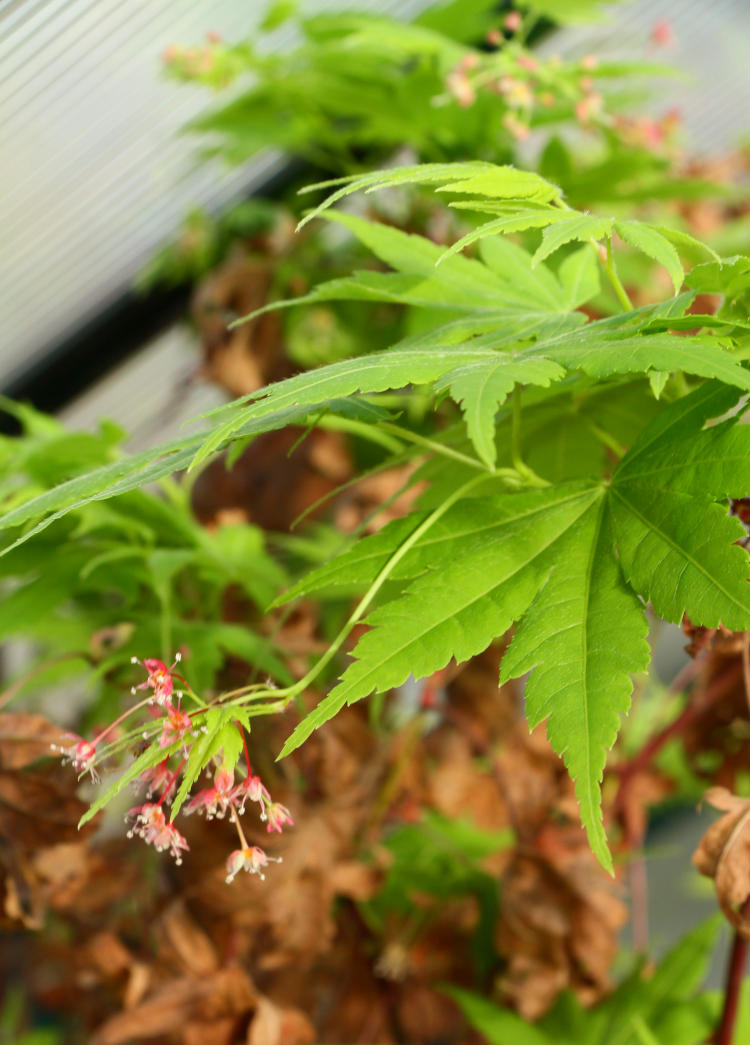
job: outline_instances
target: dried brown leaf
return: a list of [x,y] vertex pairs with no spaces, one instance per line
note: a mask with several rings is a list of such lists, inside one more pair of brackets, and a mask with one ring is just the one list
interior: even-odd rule
[[7,771],[21,769],[42,758],[50,756],[52,745],[61,746],[66,744],[64,731],[40,715],[20,712],[7,712],[0,715],[0,769]]
[[176,1029],[197,1021],[208,1023],[230,1017],[237,1017],[254,1010],[258,995],[246,974],[238,968],[228,968],[204,978],[185,977],[168,982],[140,1004],[109,1019],[98,1029],[92,1039],[91,1045],[124,1045],[129,1042],[173,1034]]
[[209,975],[219,968],[219,958],[214,944],[187,911],[184,902],[178,900],[170,904],[159,919],[160,934],[163,940],[174,952],[185,971],[196,976]]
[[723,788],[711,788],[705,797],[710,804],[726,812],[707,829],[692,858],[692,862],[701,874],[713,878],[718,901],[723,912],[730,922],[746,939],[750,939],[750,913],[744,909],[750,896],[750,800],[740,798]]

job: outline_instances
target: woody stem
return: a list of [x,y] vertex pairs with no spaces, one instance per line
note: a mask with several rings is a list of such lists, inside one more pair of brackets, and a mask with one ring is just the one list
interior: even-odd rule
[[152,698],[148,697],[128,709],[124,712],[104,729],[100,734],[94,738],[93,742],[94,746],[123,721],[136,711],[150,703]]

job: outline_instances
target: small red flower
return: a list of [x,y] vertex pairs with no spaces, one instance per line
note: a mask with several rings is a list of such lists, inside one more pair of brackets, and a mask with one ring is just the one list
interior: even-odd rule
[[160,796],[160,802],[170,801],[173,796],[177,783],[177,776],[169,767],[169,759],[166,758],[156,766],[142,772],[137,781],[137,786],[146,785],[146,794],[149,798],[155,795]]
[[163,661],[153,658],[148,658],[142,661],[135,657],[131,658],[132,663],[141,665],[148,673],[147,680],[132,689],[133,693],[139,690],[150,688],[154,690],[154,702],[160,705],[165,706],[171,703],[171,698],[174,688],[173,673],[175,668],[181,659],[181,654],[177,653],[173,663],[169,668]]
[[169,704],[166,707],[166,716],[159,742],[159,747],[164,747],[168,746],[177,740],[182,740],[191,728],[191,721],[190,717],[187,713]]
[[289,810],[284,806],[279,803],[273,803],[268,805],[265,811],[267,821],[267,832],[275,831],[281,834],[283,825],[288,825],[293,826],[293,820]]
[[457,69],[446,76],[445,87],[462,108],[470,107],[476,101],[476,93],[474,88],[466,74],[463,70]]
[[233,791],[232,797],[238,804],[238,811],[240,815],[244,814],[247,801],[256,802],[260,805],[261,810],[260,815],[261,820],[266,820],[266,806],[272,802],[270,794],[258,776],[246,776]]
[[674,38],[673,28],[670,22],[665,19],[659,19],[652,27],[650,36],[652,42],[655,46],[662,47],[667,46],[673,42]]
[[233,851],[228,858],[226,864],[227,875],[226,882],[231,883],[236,875],[243,870],[251,874],[258,874],[262,881],[265,877],[261,870],[270,862],[282,862],[280,858],[269,857],[261,847],[251,846]]
[[133,808],[126,815],[126,820],[132,820],[132,825],[126,836],[131,838],[136,835],[142,838],[148,844],[152,844],[157,851],[170,851],[178,866],[182,861],[182,852],[189,849],[187,841],[175,827],[167,821],[161,805],[147,803],[141,806]]
[[234,788],[234,777],[232,771],[221,766],[215,773],[213,787],[199,791],[185,807],[185,813],[189,815],[195,812],[204,812],[209,820],[215,817],[220,819],[224,817],[233,798]]
[[68,734],[71,740],[76,742],[64,747],[52,744],[51,749],[61,754],[63,764],[71,763],[79,776],[89,771],[92,781],[99,782],[99,776],[94,767],[96,756],[96,742],[88,741],[74,734]]

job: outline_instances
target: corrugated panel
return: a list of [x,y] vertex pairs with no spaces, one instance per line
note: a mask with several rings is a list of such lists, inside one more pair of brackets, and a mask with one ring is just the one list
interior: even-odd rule
[[[208,92],[175,84],[162,77],[160,55],[168,43],[197,43],[209,29],[232,41],[251,34],[268,5],[262,0],[46,0],[14,0],[0,4],[0,229],[3,235],[0,250],[0,386],[122,294],[153,249],[171,235],[187,209],[198,204],[217,209],[252,184],[263,181],[279,161],[269,155],[237,171],[195,163],[196,142],[176,134],[180,127],[213,101]],[[350,7],[406,16],[425,5],[415,0],[357,0]],[[337,0],[307,0],[307,12],[341,8]],[[277,47],[288,46],[292,27],[281,27],[270,40]]]
[[[654,96],[649,106],[652,111],[662,112],[673,106],[679,109],[683,117],[690,151],[694,153],[716,153],[731,147],[750,131],[748,116],[750,109],[750,3],[745,0],[629,0],[615,6],[601,23],[567,29],[545,42],[541,50],[547,53],[556,51],[571,57],[591,53],[628,60],[646,59],[672,65],[680,71],[680,77],[674,80],[660,79],[654,86]],[[649,40],[652,29],[660,20],[669,24],[672,40],[665,46],[657,47]]]
[[[220,207],[254,181],[262,181],[277,162],[272,155],[233,172],[195,163],[195,142],[176,134],[180,126],[211,102],[205,91],[178,86],[161,77],[160,54],[169,42],[193,43],[212,29],[233,40],[252,33],[266,6],[264,0],[23,0],[0,0],[0,138],[3,146],[0,167],[0,386],[122,294],[153,249],[171,235],[189,206]],[[680,106],[695,145],[704,150],[724,149],[745,127],[750,102],[750,4],[744,0],[637,0],[615,6],[608,23],[565,30],[544,46],[565,53],[591,53],[657,57],[692,72],[693,82],[659,83],[658,107]],[[408,17],[430,0],[349,0],[350,6]],[[647,46],[650,27],[661,17],[672,22],[675,43],[659,52]],[[342,0],[307,0],[307,11],[342,8]],[[288,45],[290,30],[283,26],[272,40],[279,47]]]

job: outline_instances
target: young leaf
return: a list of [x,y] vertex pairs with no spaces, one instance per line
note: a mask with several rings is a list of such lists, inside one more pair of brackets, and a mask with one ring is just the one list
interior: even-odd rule
[[549,360],[529,358],[516,360],[512,357],[497,354],[495,359],[483,359],[462,365],[444,374],[435,385],[438,392],[447,387],[452,398],[459,403],[465,416],[468,433],[480,458],[491,468],[495,466],[497,455],[495,440],[495,416],[499,407],[516,384],[531,384],[545,386],[564,377],[565,371],[557,364]]
[[734,359],[717,338],[707,335],[686,338],[666,333],[640,334],[629,336],[617,336],[601,320],[574,331],[566,332],[556,337],[538,341],[535,345],[524,352],[523,356],[544,356],[571,370],[578,369],[598,380],[615,374],[653,371],[682,371],[710,378],[718,378],[727,384],[750,391],[750,372]]
[[598,240],[610,234],[613,224],[614,218],[598,217],[582,213],[573,212],[571,216],[565,218],[546,228],[542,235],[542,242],[533,257],[534,264],[538,264],[564,245],[572,241],[581,241]]
[[169,749],[161,748],[155,743],[149,746],[118,778],[115,782],[103,791],[90,806],[80,819],[78,827],[81,827],[90,820],[129,784],[136,780],[145,771],[153,767],[169,755]]
[[590,300],[598,294],[600,289],[600,267],[596,253],[587,246],[583,246],[565,258],[559,267],[557,275],[565,297],[565,307],[571,310],[576,309]]
[[[204,451],[207,442],[205,432],[176,440],[102,466],[28,499],[0,517],[0,530],[23,525],[31,520],[40,520],[0,551],[0,557],[24,543],[58,519],[94,501],[106,499],[138,489],[194,464],[196,452]],[[229,413],[234,422],[226,428],[214,433],[210,440],[211,451],[222,448],[227,438],[252,435],[282,427],[304,419],[323,406],[334,412],[337,404],[335,399],[311,406],[287,402],[280,411],[264,410],[259,419],[237,415],[237,404],[232,404]]]
[[334,192],[300,222],[300,227],[319,215],[343,197],[363,190],[369,192],[402,184],[435,184],[437,191],[450,191],[454,193],[467,193],[499,199],[517,199],[547,202],[560,198],[560,189],[534,173],[477,161],[460,163],[431,163],[371,172],[365,175],[355,175],[309,186],[303,191],[307,192],[338,185],[343,186]]
[[684,280],[684,272],[676,249],[663,234],[654,227],[642,222],[631,220],[620,220],[615,222],[615,230],[622,240],[649,256],[666,268],[673,282],[675,293],[678,293]]
[[719,255],[708,245],[684,231],[658,224],[651,223],[650,227],[658,232],[677,248],[682,250],[683,254],[689,257],[710,255],[715,261],[720,261]]
[[[183,772],[183,777],[173,801],[170,813],[170,820],[173,821],[188,796],[193,785],[204,768],[209,764],[212,757],[220,749],[225,738],[223,731],[231,712],[227,713],[212,707],[201,718],[202,726],[205,730],[191,747]],[[235,727],[233,732],[239,735]]]
[[[508,234],[533,228],[544,228],[566,218],[568,213],[557,208],[538,206],[521,209],[508,206],[502,209],[501,215],[489,222],[485,223],[463,236],[444,252],[438,263],[442,263],[443,259],[460,252],[466,247],[477,241],[493,235]],[[452,204],[454,207],[469,208],[473,205],[461,202]],[[484,208],[485,205],[477,204],[475,209]]]

